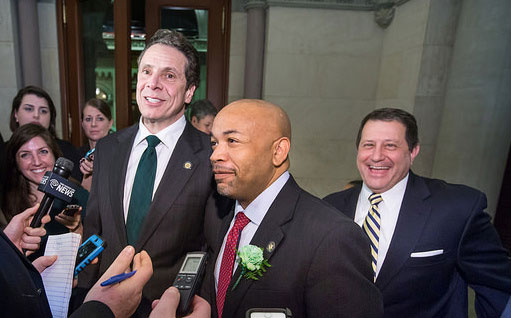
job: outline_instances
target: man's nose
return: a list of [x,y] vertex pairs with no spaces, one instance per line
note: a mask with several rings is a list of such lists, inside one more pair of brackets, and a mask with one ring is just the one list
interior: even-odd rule
[[378,145],[373,149],[372,155],[371,153],[371,159],[374,161],[380,161],[384,159],[384,156],[382,146]]
[[147,86],[152,89],[155,89],[160,88],[160,82],[158,74],[152,74],[150,78],[148,79]]
[[223,161],[225,157],[225,152],[221,146],[219,145],[217,145],[213,151],[210,157],[210,160],[212,163],[220,161]]

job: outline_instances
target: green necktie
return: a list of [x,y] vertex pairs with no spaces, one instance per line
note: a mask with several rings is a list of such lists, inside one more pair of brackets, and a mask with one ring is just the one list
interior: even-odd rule
[[160,142],[159,138],[153,135],[146,136],[148,146],[142,155],[138,165],[132,189],[126,225],[127,235],[127,240],[129,245],[135,246],[142,225],[152,200],[152,195],[154,186],[157,164],[157,156],[155,148]]

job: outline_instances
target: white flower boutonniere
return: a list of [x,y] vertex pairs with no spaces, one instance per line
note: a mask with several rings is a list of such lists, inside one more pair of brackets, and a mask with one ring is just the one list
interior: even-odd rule
[[252,245],[246,245],[236,251],[238,258],[238,262],[241,266],[242,270],[241,274],[231,290],[234,290],[240,281],[241,277],[245,277],[246,279],[259,280],[259,277],[262,277],[264,272],[271,266],[266,259],[264,259],[263,253],[263,249],[259,247]]

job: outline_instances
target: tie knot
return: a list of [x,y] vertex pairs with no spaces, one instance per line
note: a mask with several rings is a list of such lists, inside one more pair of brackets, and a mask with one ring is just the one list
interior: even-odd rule
[[374,193],[369,196],[369,200],[371,205],[377,205],[381,202],[383,201],[382,196],[380,194]]
[[234,227],[241,230],[242,229],[249,223],[250,223],[250,219],[242,212],[239,212],[236,216]]
[[160,143],[160,139],[156,136],[154,135],[150,135],[146,137],[147,143],[148,143],[148,147],[154,148]]

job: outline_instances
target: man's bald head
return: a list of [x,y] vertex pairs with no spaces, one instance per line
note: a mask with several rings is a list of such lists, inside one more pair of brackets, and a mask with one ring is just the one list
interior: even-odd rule
[[267,101],[244,99],[229,104],[220,111],[214,121],[212,131],[212,138],[213,152],[211,160],[219,192],[222,194],[238,200],[242,204],[248,204],[288,169],[289,165],[288,153],[290,148],[291,128],[289,118],[283,109]]
[[279,106],[263,100],[251,99],[243,99],[231,103],[222,109],[219,114],[225,112],[229,112],[230,115],[237,114],[243,116],[244,120],[249,121],[249,123],[258,126],[263,126],[264,129],[269,131],[279,137],[286,137],[291,139],[291,126],[289,118],[286,112]]

